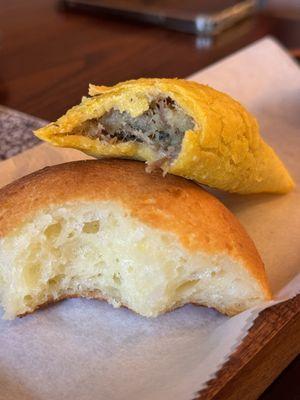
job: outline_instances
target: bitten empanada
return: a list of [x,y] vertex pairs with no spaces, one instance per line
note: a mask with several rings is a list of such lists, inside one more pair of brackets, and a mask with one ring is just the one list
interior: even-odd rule
[[83,98],[81,104],[72,108],[55,122],[34,132],[38,137],[57,146],[75,148],[95,157],[116,157],[129,158],[146,161],[148,171],[160,167],[166,172],[181,176],[212,187],[241,194],[266,192],[273,193],[285,193],[292,189],[294,184],[288,172],[273,150],[260,137],[259,129],[256,119],[239,103],[227,95],[211,88],[194,82],[177,79],[142,79],[121,83],[111,87],[90,85],[90,98]]

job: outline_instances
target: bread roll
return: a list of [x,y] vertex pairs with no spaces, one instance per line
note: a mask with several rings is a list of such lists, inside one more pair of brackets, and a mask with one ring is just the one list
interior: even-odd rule
[[0,300],[5,312],[6,319],[32,312],[43,304],[70,297],[83,297],[105,299],[115,307],[123,305],[146,317],[153,317],[188,303],[193,303],[214,308],[229,315],[233,315],[258,304],[271,297],[262,261],[252,241],[235,217],[218,200],[195,184],[184,179],[170,175],[164,178],[158,173],[146,174],[142,163],[123,160],[100,161],[91,160],[68,163],[46,168],[16,181],[0,190]]
[[291,190],[295,184],[275,152],[261,139],[258,125],[254,117],[240,104],[228,96],[209,87],[194,82],[176,79],[140,79],[126,82],[110,87],[90,85],[90,98],[84,98],[81,104],[71,109],[55,122],[34,132],[38,137],[58,146],[76,148],[98,158],[105,157],[129,158],[148,161],[148,172],[159,167],[167,172],[187,178],[203,184],[230,192],[244,193],[285,193]]

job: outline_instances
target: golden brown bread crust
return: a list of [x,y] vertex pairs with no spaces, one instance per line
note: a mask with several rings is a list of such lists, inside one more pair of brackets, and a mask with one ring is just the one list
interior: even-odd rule
[[244,263],[249,271],[260,284],[268,299],[270,294],[263,264],[254,244],[236,218],[214,197],[192,182],[172,175],[162,178],[161,173],[146,174],[142,163],[124,160],[89,160],[68,163],[45,168],[18,180],[0,190],[0,237],[11,234],[13,230],[30,219],[38,211],[53,205],[57,205],[77,201],[115,201],[121,204],[131,215],[150,227],[174,233],[186,249],[191,252],[200,251],[211,253],[225,253]]
[[180,79],[160,79],[143,78],[120,83],[111,87],[90,85],[90,92],[91,98],[84,98],[82,103],[72,108],[63,116],[56,121],[36,131],[35,134],[41,139],[62,147],[72,147],[83,151],[95,157],[122,157],[154,162],[157,156],[148,146],[135,142],[118,142],[110,144],[101,140],[90,138],[85,135],[71,134],[73,129],[88,120],[101,117],[105,113],[113,108],[128,112],[134,117],[142,114],[149,106],[149,98],[154,98],[158,96],[169,96],[195,121],[195,127],[185,132],[180,153],[168,168],[168,172],[223,190],[240,193],[259,193],[263,192],[278,193],[285,193],[293,189],[294,183],[288,172],[273,150],[262,140],[256,119],[238,102],[229,96],[206,85]]

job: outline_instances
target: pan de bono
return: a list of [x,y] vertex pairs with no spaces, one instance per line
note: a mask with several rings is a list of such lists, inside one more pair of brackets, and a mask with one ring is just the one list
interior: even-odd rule
[[102,161],[90,160],[68,163],[46,168],[18,180],[0,190],[0,301],[5,311],[5,317],[10,319],[31,312],[47,303],[70,297],[86,297],[106,300],[116,307],[123,305],[144,316],[153,317],[188,303],[193,303],[214,308],[225,314],[233,315],[271,298],[262,261],[252,241],[235,217],[214,197],[190,181],[170,175],[163,179],[160,173],[146,174],[142,163],[123,160],[110,160]]

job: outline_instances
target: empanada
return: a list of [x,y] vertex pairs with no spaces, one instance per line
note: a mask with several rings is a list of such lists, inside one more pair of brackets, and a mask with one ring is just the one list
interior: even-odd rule
[[147,174],[142,163],[123,160],[88,160],[58,165],[44,169],[14,182],[0,190],[0,302],[5,310],[5,317],[10,318],[30,312],[44,304],[65,298],[80,296],[107,300],[115,306],[123,305],[144,316],[153,317],[188,303],[194,303],[215,308],[221,312],[232,315],[259,304],[271,297],[263,264],[252,241],[238,221],[217,199],[190,181],[170,175],[164,178],[157,172]]
[[149,171],[160,167],[166,172],[181,176],[218,189],[245,194],[265,192],[276,193],[285,193],[293,188],[293,181],[285,167],[273,151],[260,137],[258,124],[253,116],[240,104],[227,95],[208,87],[194,82],[177,79],[140,79],[128,81],[111,87],[90,85],[90,98],[83,98],[82,103],[74,107],[55,122],[34,132],[38,137],[58,146],[76,148],[96,157],[121,157],[147,161]]

